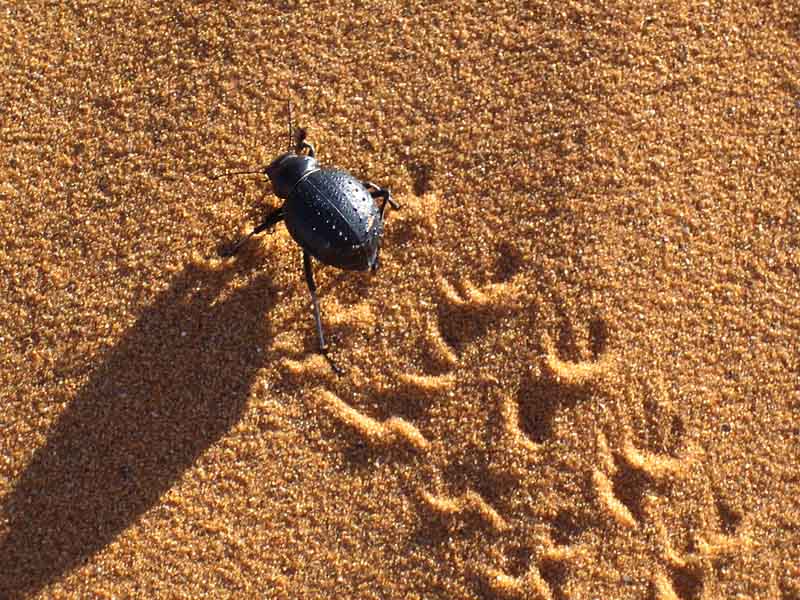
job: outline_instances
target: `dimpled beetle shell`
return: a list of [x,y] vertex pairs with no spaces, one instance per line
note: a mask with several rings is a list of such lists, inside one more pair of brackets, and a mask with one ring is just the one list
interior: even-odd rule
[[383,227],[380,212],[368,190],[361,182],[344,171],[320,168],[316,160],[311,157],[290,153],[281,156],[265,169],[277,196],[286,199],[283,209],[285,224],[295,241],[323,263],[342,269],[361,271],[376,268]]

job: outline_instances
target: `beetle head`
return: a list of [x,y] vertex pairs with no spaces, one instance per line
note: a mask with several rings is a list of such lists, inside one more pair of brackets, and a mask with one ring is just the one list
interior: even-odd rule
[[279,198],[286,199],[299,181],[310,173],[319,169],[316,159],[312,156],[297,154],[293,152],[287,152],[276,158],[271,164],[264,168],[264,173],[271,181],[274,192]]

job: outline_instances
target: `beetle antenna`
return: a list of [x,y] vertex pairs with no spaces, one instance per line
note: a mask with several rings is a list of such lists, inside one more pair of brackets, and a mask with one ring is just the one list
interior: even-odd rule
[[261,169],[259,170],[236,171],[207,176],[211,179],[214,180],[224,177],[239,175],[244,174],[263,174],[265,170]]

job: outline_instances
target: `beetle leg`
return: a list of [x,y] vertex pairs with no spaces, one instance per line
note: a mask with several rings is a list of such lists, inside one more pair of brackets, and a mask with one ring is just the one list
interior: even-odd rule
[[250,234],[240,239],[230,248],[221,252],[221,256],[231,256],[237,253],[241,246],[254,235],[262,232],[272,226],[276,224],[283,219],[282,207],[273,211],[266,216],[261,224],[256,227]]
[[368,181],[361,182],[367,189],[373,198],[382,198],[380,209],[381,218],[383,219],[387,203],[391,205],[395,209],[399,209],[400,205],[392,198],[391,192],[387,189]]
[[327,353],[327,347],[325,343],[322,326],[318,299],[316,293],[316,286],[314,281],[311,260],[311,255],[305,250],[303,250],[303,264],[306,281],[312,298],[315,319],[320,345],[320,352],[327,360],[333,371],[340,376],[345,372],[333,361]]
[[380,265],[380,259],[379,255],[380,247],[376,252],[375,259],[371,267],[371,272],[374,272],[373,273],[377,271]]
[[320,314],[319,304],[316,292],[316,286],[314,281],[311,260],[311,255],[305,250],[303,250],[303,264],[306,282],[308,286],[312,299],[314,314],[320,345],[320,352],[324,354],[327,348],[325,343]]

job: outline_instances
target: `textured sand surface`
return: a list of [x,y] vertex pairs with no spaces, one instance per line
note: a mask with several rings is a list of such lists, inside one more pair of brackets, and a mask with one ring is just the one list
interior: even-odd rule
[[[550,2],[280,2],[276,3],[4,2],[0,13],[0,598],[608,598],[631,599],[800,599],[800,8],[782,1]],[[236,259],[219,259],[217,249],[251,227],[278,202],[257,176],[210,181],[206,173],[262,165],[286,148],[286,98],[323,161],[391,188],[403,208],[388,214],[381,269],[373,276],[316,267],[323,318],[342,377],[319,355],[298,249],[282,224],[249,244]]]

